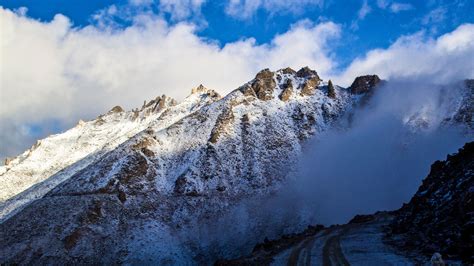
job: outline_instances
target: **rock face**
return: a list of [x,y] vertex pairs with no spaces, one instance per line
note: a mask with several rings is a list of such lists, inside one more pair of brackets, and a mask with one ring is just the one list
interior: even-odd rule
[[334,85],[333,85],[331,80],[329,80],[328,83],[328,97],[332,98],[336,98],[336,94],[335,90]]
[[370,92],[374,88],[381,82],[381,79],[376,75],[365,75],[367,76],[363,76],[357,77],[349,88],[350,92],[353,94],[362,94]]
[[288,101],[293,93],[293,88],[292,81],[289,79],[287,79],[286,83],[284,85],[283,90],[279,97],[280,97],[281,100],[285,102]]
[[274,79],[274,73],[272,72],[268,69],[264,69],[257,74],[251,86],[259,100],[269,100],[273,98],[273,92],[275,88],[276,84],[275,80]]
[[448,156],[445,161],[437,161],[431,167],[431,171],[409,203],[396,212],[396,218],[391,226],[393,234],[404,236],[402,241],[398,244],[402,250],[419,250],[429,256],[436,252],[443,254],[443,258],[460,259],[469,264],[474,262],[474,141],[466,144],[457,154]]

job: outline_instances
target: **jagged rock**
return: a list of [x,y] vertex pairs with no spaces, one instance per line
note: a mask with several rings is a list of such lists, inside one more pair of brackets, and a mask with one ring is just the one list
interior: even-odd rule
[[181,176],[177,178],[175,183],[174,192],[179,195],[196,196],[200,195],[199,194],[199,193],[189,180],[184,176]]
[[319,77],[314,77],[307,80],[306,81],[303,85],[302,89],[301,90],[301,95],[305,96],[309,96],[313,95],[316,89],[319,85],[320,81]]
[[247,84],[239,88],[239,89],[242,93],[244,96],[258,97],[257,96],[254,90],[250,85]]
[[306,78],[315,78],[319,80],[321,80],[320,79],[316,71],[311,69],[307,66],[302,68],[297,72],[296,71],[296,75],[297,77]]
[[109,112],[110,113],[119,113],[124,112],[124,109],[120,106],[116,106],[112,108]]
[[219,116],[211,133],[211,135],[209,139],[209,142],[214,143],[216,143],[221,135],[226,131],[226,127],[233,121],[234,117],[233,111],[231,105],[230,107],[225,109]]
[[192,94],[199,93],[205,93],[211,97],[220,98],[222,97],[215,91],[211,89],[209,89],[205,87],[201,84],[197,87],[192,89]]
[[291,96],[293,92],[293,87],[292,83],[290,79],[287,79],[286,83],[284,84],[282,93],[279,96],[280,99],[285,102],[288,101]]
[[296,71],[289,67],[283,69],[281,69],[281,72],[284,74],[295,75],[296,73]]
[[15,158],[6,157],[4,161],[4,165],[6,166],[10,164],[10,162]]
[[336,98],[336,92],[331,80],[329,80],[328,83],[328,97],[334,99]]
[[375,87],[381,82],[381,79],[376,75],[364,75],[366,76],[361,76],[357,77],[349,88],[350,92],[353,94],[362,94],[370,92],[372,92]]
[[208,89],[201,84],[197,87],[192,89],[192,91],[193,95],[195,93],[208,91],[206,90]]
[[275,88],[276,84],[275,80],[274,79],[274,73],[268,69],[264,69],[257,74],[251,86],[255,93],[258,99],[265,101],[270,100],[273,98],[273,92]]

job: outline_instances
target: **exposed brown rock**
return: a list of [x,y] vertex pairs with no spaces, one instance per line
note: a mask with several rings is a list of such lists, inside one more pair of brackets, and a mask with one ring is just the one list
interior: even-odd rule
[[274,73],[272,72],[268,69],[264,69],[257,74],[256,77],[251,85],[258,99],[266,101],[272,99],[272,95],[276,84],[275,80],[273,78]]
[[256,96],[255,92],[251,86],[247,84],[247,85],[242,86],[239,90],[243,93],[244,96],[251,96],[256,97]]
[[120,106],[116,106],[112,108],[109,112],[110,113],[117,113],[124,112],[124,109]]
[[283,85],[283,90],[281,94],[279,96],[280,99],[285,102],[288,101],[291,96],[293,92],[293,87],[292,83],[290,79],[287,79],[287,80],[284,86]]
[[210,137],[209,142],[213,143],[213,144],[217,142],[219,138],[223,133],[226,129],[227,125],[231,123],[233,121],[234,117],[232,107],[229,107],[224,110],[219,116],[213,129]]
[[14,158],[12,158],[6,157],[4,161],[4,165],[6,166],[9,165]]
[[94,125],[99,125],[99,126],[104,124],[106,123],[104,119],[103,120],[102,116],[100,116],[95,120]]
[[177,194],[185,195],[190,196],[199,196],[199,192],[190,184],[185,176],[179,176],[175,182],[174,192]]
[[208,89],[205,87],[204,87],[201,83],[198,87],[192,89],[192,93],[204,92]]
[[148,170],[148,163],[146,159],[138,153],[133,154],[133,160],[128,161],[127,163],[117,175],[118,178],[121,184],[131,189],[139,191],[143,189],[143,185],[141,181],[146,177]]
[[173,99],[165,95],[160,96],[162,97],[158,96],[154,101],[150,102],[154,104],[154,105],[152,109],[153,112],[156,112],[162,110],[167,107],[176,105],[177,104],[176,100]]
[[305,81],[304,85],[303,83],[303,87],[301,90],[301,95],[306,96],[308,96],[313,95],[317,87],[319,86],[320,80],[318,77],[314,77]]
[[352,94],[362,94],[373,91],[373,90],[381,81],[381,79],[376,75],[364,75],[366,76],[361,76],[357,77],[349,88],[349,89]]
[[296,74],[296,71],[289,67],[286,68],[282,69],[281,68],[281,72],[284,74],[289,74],[293,75]]
[[331,80],[329,80],[328,83],[328,97],[334,99],[336,98],[336,92]]
[[306,66],[306,67],[301,68],[298,72],[296,72],[297,77],[306,78],[317,78],[318,80],[320,79],[316,71],[313,70]]
[[78,228],[71,233],[71,234],[67,236],[63,239],[64,247],[68,250],[69,250],[76,246],[80,239],[82,235],[81,230]]
[[123,203],[127,200],[127,196],[125,192],[121,190],[119,190],[118,195],[119,200]]
[[222,96],[215,91],[211,89],[209,89],[205,87],[201,84],[197,87],[192,89],[192,92],[193,94],[198,93],[205,93],[211,97],[213,98],[220,99],[221,97]]

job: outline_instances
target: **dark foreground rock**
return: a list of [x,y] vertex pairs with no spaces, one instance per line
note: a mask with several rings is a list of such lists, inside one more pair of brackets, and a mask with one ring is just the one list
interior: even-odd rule
[[431,166],[431,170],[412,199],[396,212],[396,218],[391,226],[393,234],[403,236],[404,240],[396,244],[402,249],[418,250],[428,255],[437,252],[448,258],[459,259],[466,263],[474,263],[474,141],[466,144],[456,155],[449,155],[445,161],[437,161]]

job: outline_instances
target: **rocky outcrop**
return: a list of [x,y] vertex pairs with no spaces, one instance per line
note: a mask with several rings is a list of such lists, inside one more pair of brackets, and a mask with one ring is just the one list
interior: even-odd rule
[[474,262],[474,141],[466,144],[457,154],[449,155],[445,161],[437,161],[431,166],[431,170],[411,200],[395,213],[397,217],[391,225],[392,235],[401,235],[403,240],[395,243],[402,250],[418,250],[429,256],[436,252],[441,253],[444,258],[455,259],[460,259],[469,264]]
[[305,96],[309,96],[313,95],[316,89],[319,85],[320,81],[318,78],[311,78],[307,80],[306,80],[301,89],[301,95]]
[[311,69],[307,66],[302,68],[297,72],[296,71],[296,75],[297,77],[306,78],[315,78],[319,80],[321,80],[320,79],[316,71]]
[[289,67],[282,69],[281,70],[281,71],[283,74],[294,75],[296,74],[296,71]]
[[285,102],[288,101],[293,93],[293,87],[292,83],[290,79],[287,79],[286,83],[284,84],[282,93],[279,96],[280,99]]
[[119,113],[124,112],[124,109],[120,106],[116,106],[112,108],[109,112],[110,113]]
[[376,75],[364,75],[366,76],[361,76],[357,77],[349,88],[350,92],[353,94],[363,94],[367,93],[372,92],[374,88],[378,85],[379,85],[382,80]]
[[268,69],[264,69],[257,74],[251,86],[256,95],[258,99],[265,101],[269,100],[273,98],[273,92],[275,88],[276,84],[274,78],[274,73]]
[[333,98],[331,99],[335,99],[336,97],[336,92],[333,84],[331,80],[329,80],[328,83],[328,97]]

